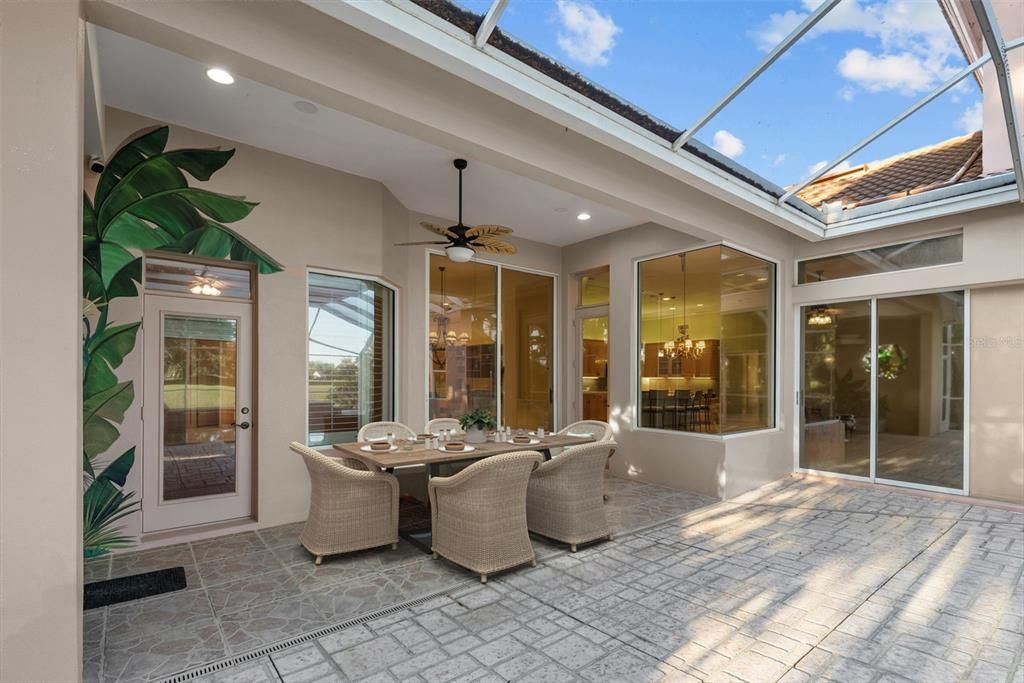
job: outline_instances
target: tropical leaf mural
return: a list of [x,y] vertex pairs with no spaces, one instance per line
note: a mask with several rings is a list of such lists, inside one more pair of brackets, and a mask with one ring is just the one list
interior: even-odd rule
[[114,324],[108,319],[112,300],[137,296],[142,276],[141,250],[161,250],[255,263],[261,274],[283,270],[279,263],[226,225],[246,218],[258,204],[244,199],[189,186],[188,176],[198,181],[207,181],[233,157],[234,150],[202,149],[165,150],[170,129],[163,126],[136,134],[116,152],[100,176],[93,199],[84,196],[83,219],[83,292],[86,300],[83,313],[83,402],[84,556],[95,557],[134,543],[116,524],[138,509],[135,493],[124,489],[135,460],[134,446],[114,457],[107,454],[120,435],[120,427],[135,398],[133,381],[119,381],[115,372],[135,347],[140,321]]

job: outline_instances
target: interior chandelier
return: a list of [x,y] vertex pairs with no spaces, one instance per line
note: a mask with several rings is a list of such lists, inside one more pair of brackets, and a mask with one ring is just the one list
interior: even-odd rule
[[[686,253],[680,255],[683,277],[683,311],[684,319],[683,324],[677,326],[678,336],[675,340],[670,340],[664,343],[663,348],[664,353],[672,358],[697,359],[701,358],[706,348],[706,342],[702,340],[693,340],[689,335],[686,320]],[[675,324],[675,317],[673,313],[673,324]],[[663,301],[663,295],[659,295]]]
[[428,336],[430,347],[435,364],[443,367],[445,362],[442,353],[448,346],[464,346],[468,344],[470,336],[467,332],[457,333],[449,327],[449,320],[447,313],[451,307],[446,295],[445,266],[439,266],[441,281],[441,303],[442,313],[436,317],[436,328],[430,331]]
[[833,324],[834,318],[827,308],[822,306],[814,308],[808,313],[807,324],[811,326],[828,326]]

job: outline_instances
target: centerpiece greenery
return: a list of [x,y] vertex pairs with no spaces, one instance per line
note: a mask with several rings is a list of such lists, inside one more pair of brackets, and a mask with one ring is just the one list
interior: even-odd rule
[[483,443],[486,439],[486,430],[494,430],[497,426],[497,422],[493,415],[485,409],[477,408],[462,415],[459,419],[460,425],[466,434],[466,441],[472,443]]
[[158,250],[256,263],[261,274],[283,270],[280,264],[224,224],[246,218],[257,203],[189,186],[185,174],[204,182],[231,159],[235,150],[199,149],[165,150],[169,132],[167,125],[136,134],[113,155],[99,178],[93,198],[83,197],[83,321],[82,343],[83,365],[83,539],[85,557],[100,556],[134,541],[114,525],[138,509],[135,492],[124,490],[135,459],[135,446],[114,457],[106,454],[120,436],[119,426],[135,399],[133,381],[119,382],[115,372],[134,348],[141,321],[115,324],[109,319],[111,302],[119,298],[137,297],[142,275],[142,250]]

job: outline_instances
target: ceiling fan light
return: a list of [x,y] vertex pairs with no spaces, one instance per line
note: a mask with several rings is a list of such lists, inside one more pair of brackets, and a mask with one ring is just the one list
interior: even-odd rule
[[467,262],[471,260],[475,254],[475,252],[472,248],[464,246],[453,245],[446,247],[445,251],[449,259],[454,262],[461,263]]

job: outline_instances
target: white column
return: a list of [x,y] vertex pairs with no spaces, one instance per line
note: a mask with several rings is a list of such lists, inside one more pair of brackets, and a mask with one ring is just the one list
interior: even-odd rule
[[81,487],[82,468],[81,417],[80,271],[82,184],[82,58],[83,28],[78,1],[54,0],[47,2],[0,2],[0,681],[76,681],[80,679],[82,630]]

